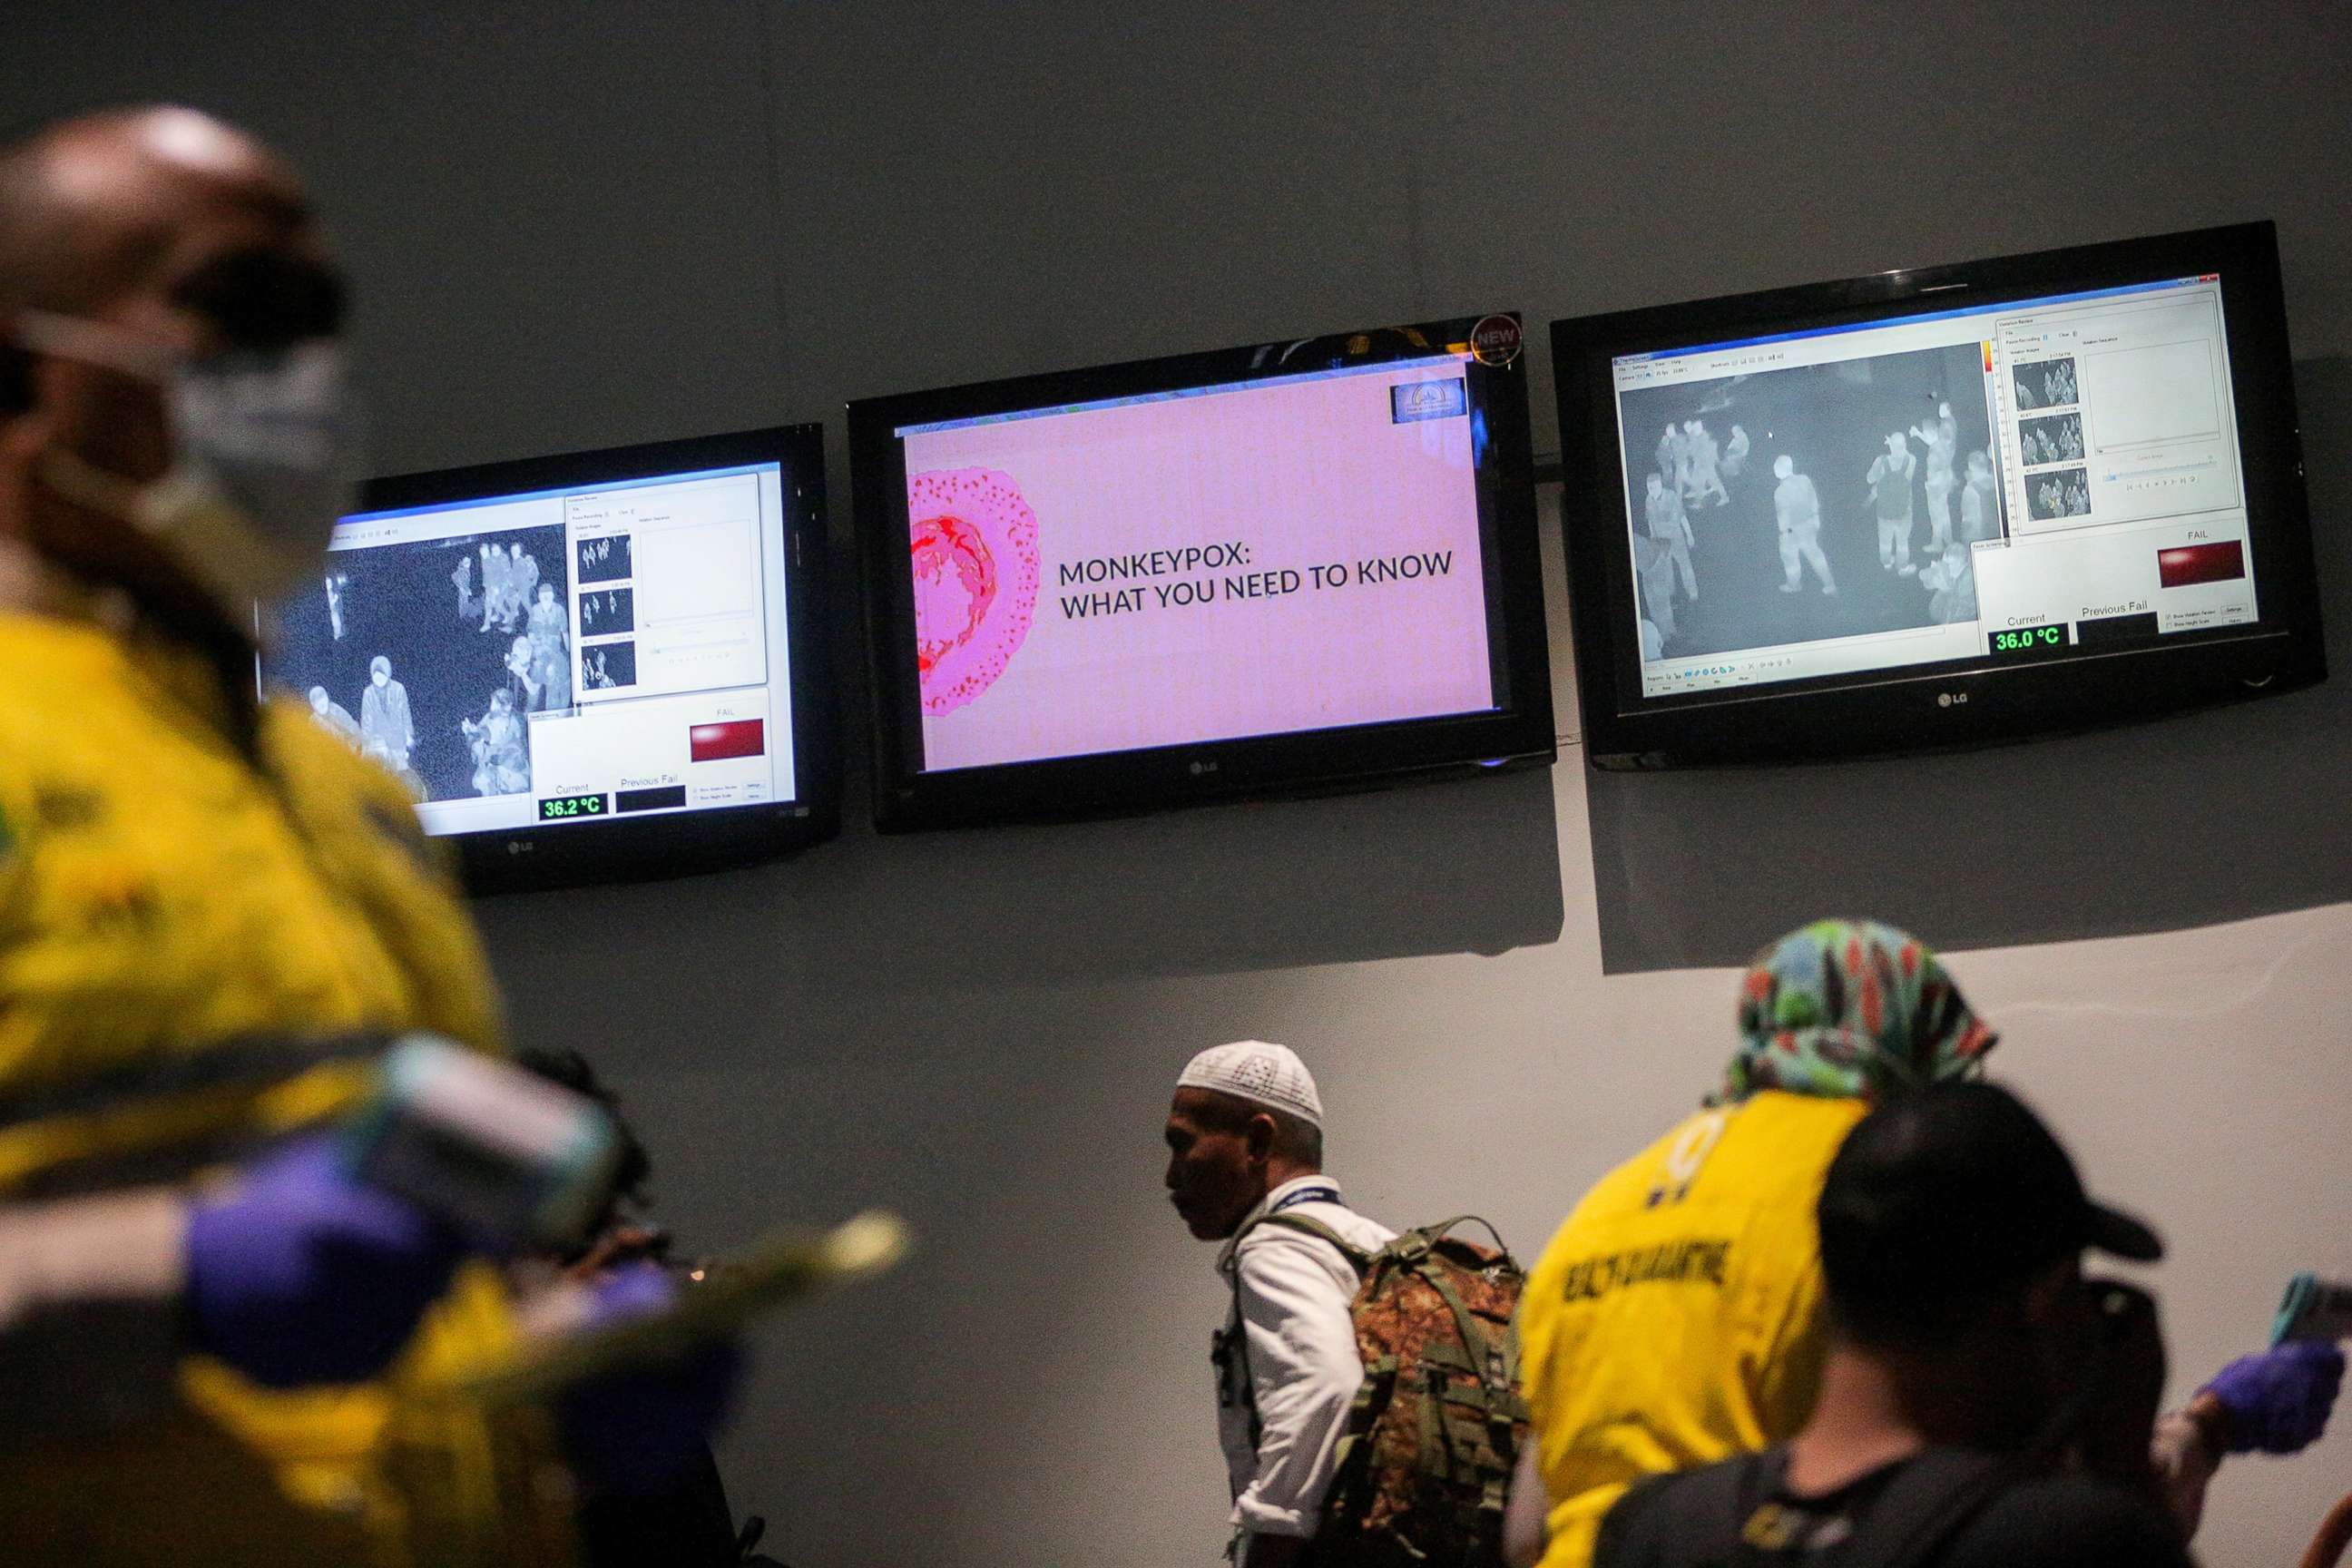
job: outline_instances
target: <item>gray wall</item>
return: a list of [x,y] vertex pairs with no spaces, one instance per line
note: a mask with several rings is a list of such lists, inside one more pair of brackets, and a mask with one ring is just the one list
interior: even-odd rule
[[[2175,1248],[2160,1271],[2179,1391],[2257,1338],[2289,1271],[2352,1269],[2341,1211],[2352,884],[2340,808],[2347,708],[2332,691],[2012,753],[2065,818],[1972,824],[1944,843],[1810,837],[1805,853],[1718,864],[1683,826],[1768,841],[1833,794],[1864,817],[1977,795],[1974,773],[1916,762],[1589,795],[1572,749],[1554,774],[1076,827],[879,842],[861,826],[796,863],[697,881],[496,903],[481,911],[523,1037],[581,1044],[619,1079],[657,1153],[669,1218],[708,1247],[884,1201],[913,1218],[925,1247],[896,1279],[773,1325],[723,1460],[735,1494],[794,1563],[1203,1563],[1222,1536],[1204,1349],[1218,1288],[1157,1194],[1156,1124],[1173,1070],[1194,1047],[1247,1033],[1292,1041],[1321,1069],[1340,1173],[1362,1205],[1401,1222],[1478,1207],[1531,1250],[1589,1181],[1692,1103],[1727,1051],[1732,977],[1715,963],[1833,899],[1953,932],[1969,992],[2008,1034],[2000,1066],[2063,1126],[2099,1186],[2159,1218]],[[1816,6],[716,4],[302,6],[154,2],[0,22],[16,106],[27,115],[120,97],[177,96],[247,120],[301,159],[361,279],[383,468],[409,468],[816,417],[858,395],[1400,318],[1516,306],[1528,320],[2210,222],[2278,219],[2321,529],[2340,531],[2351,464],[2352,227],[2340,214],[2352,54],[2339,5]],[[2242,1461],[2223,1475],[2201,1545],[2210,1563],[2280,1563],[2352,1478],[2352,1444],[2333,1439],[2296,1462]],[[2148,869],[2165,832],[2208,843],[2168,875]],[[2328,533],[2341,660],[2345,554]],[[2057,917],[2016,913],[2056,880]]]

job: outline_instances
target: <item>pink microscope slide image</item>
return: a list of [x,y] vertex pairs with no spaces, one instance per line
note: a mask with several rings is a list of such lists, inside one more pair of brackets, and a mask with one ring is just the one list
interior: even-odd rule
[[977,699],[997,679],[1029,632],[1037,598],[1039,564],[1037,521],[1008,476],[984,468],[921,472],[909,479],[909,513],[919,676],[923,713],[940,717]]
[[1468,417],[1396,422],[1390,389],[1404,382],[1460,376],[1457,363],[1421,362],[1386,373],[1339,376],[912,434],[906,437],[925,769],[961,768],[1491,710],[1493,694]]

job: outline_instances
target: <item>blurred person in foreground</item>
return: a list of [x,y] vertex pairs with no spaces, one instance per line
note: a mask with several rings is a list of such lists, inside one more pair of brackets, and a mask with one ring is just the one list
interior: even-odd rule
[[[685,1451],[685,1458],[651,1484],[584,1497],[575,1521],[583,1568],[712,1568],[739,1561],[742,1552],[716,1461],[699,1431],[688,1428],[659,1440]],[[606,1288],[648,1264],[698,1280],[703,1268],[672,1261],[670,1236],[650,1220],[653,1161],[622,1111],[621,1100],[578,1050],[533,1047],[517,1052],[516,1065],[600,1103],[613,1121],[622,1148],[608,1202],[575,1245],[519,1259],[513,1271],[529,1286],[552,1277],[591,1290]]]
[[[256,608],[317,577],[359,461],[341,353],[344,287],[294,171],[249,136],[194,110],[149,107],[76,118],[0,151],[0,1539],[21,1562],[540,1563],[568,1559],[571,1497],[629,1480],[573,1438],[646,1393],[580,1390],[588,1415],[404,1399],[401,1390],[482,1365],[520,1332],[499,1274],[431,1213],[353,1180],[329,1129],[369,1090],[385,1037],[421,1028],[496,1053],[505,1030],[478,940],[398,782],[320,727],[301,700],[256,698]],[[590,1314],[594,1321],[643,1310],[657,1289],[634,1281]]]

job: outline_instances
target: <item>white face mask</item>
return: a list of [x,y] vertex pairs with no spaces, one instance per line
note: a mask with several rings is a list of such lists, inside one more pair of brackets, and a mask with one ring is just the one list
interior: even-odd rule
[[104,323],[30,310],[19,314],[18,340],[37,352],[106,366],[162,385],[169,416],[173,466],[162,478],[143,485],[107,472],[60,448],[44,455],[41,476],[68,498],[122,519],[166,543],[189,571],[214,591],[234,620],[244,620],[254,603],[272,604],[320,573],[336,520],[349,509],[361,472],[361,425],[339,342],[321,338],[271,353],[236,352],[198,360],[181,356]]

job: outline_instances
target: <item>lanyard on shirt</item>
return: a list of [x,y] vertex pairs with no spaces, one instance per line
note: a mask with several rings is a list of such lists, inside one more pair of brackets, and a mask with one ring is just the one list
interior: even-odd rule
[[1287,1195],[1266,1209],[1266,1217],[1281,1213],[1294,1206],[1309,1202],[1339,1202],[1339,1194],[1338,1188],[1328,1185],[1318,1185],[1302,1188]]

